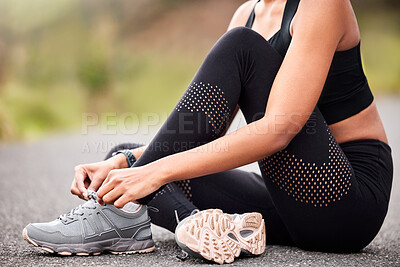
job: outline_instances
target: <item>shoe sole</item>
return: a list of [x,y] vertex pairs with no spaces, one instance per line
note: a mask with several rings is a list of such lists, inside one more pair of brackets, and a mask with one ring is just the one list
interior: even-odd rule
[[229,215],[218,209],[209,209],[196,214],[183,221],[176,232],[176,240],[179,246],[185,251],[194,256],[200,257],[221,264],[226,263],[230,263],[243,252],[247,254],[258,255],[262,254],[265,250],[265,224],[261,214],[256,212],[252,213],[248,213],[241,215],[235,220]]
[[[152,239],[141,241],[133,240],[131,239],[127,240],[123,240],[124,244],[118,246],[122,239],[118,240],[111,240],[114,241],[111,246],[105,247],[101,245],[93,247],[84,247],[80,244],[62,245],[51,244],[38,241],[34,240],[29,237],[26,229],[24,228],[22,233],[23,237],[28,243],[33,245],[47,252],[57,254],[63,256],[68,256],[75,255],[80,256],[99,255],[105,252],[109,252],[113,254],[125,254],[146,253],[153,252],[155,249],[154,243]],[[118,248],[129,248],[133,246],[140,246],[145,248],[121,251],[118,251]],[[113,245],[117,249],[113,251]],[[110,243],[110,240],[105,242]]]

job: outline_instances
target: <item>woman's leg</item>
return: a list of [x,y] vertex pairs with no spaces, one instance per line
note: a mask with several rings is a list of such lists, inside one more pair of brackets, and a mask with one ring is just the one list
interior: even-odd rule
[[[193,210],[198,209],[202,210],[212,208],[218,208],[229,213],[236,213],[259,212],[265,217],[266,229],[266,240],[268,244],[292,245],[293,243],[284,225],[277,212],[273,202],[266,187],[262,177],[258,174],[235,169],[192,179],[171,183],[158,192],[148,205],[157,209],[158,211],[150,209],[149,214],[153,223],[174,232],[178,223],[176,219],[175,210],[179,220],[182,220],[191,214]],[[110,150],[106,158],[110,158],[113,152],[123,149],[131,149],[136,148],[141,145],[133,143],[126,143],[117,146]],[[226,184],[231,184],[227,188]]]
[[[211,141],[222,135],[238,104],[252,121],[263,116],[267,99],[275,76],[281,64],[281,57],[258,33],[243,27],[239,27],[228,32],[217,42],[208,55],[180,100],[140,158],[135,162],[134,166],[141,166],[171,154],[190,149]],[[147,204],[153,197],[155,193],[139,201]]]

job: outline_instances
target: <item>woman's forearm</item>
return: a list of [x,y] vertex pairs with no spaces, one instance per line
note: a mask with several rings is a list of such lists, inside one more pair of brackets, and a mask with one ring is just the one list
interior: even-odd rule
[[230,134],[224,136],[211,142],[193,149],[168,156],[149,164],[149,168],[153,169],[160,174],[161,183],[166,184],[175,181],[197,177],[231,169],[257,161],[282,149],[288,144],[287,135],[278,132],[274,125],[265,119],[261,119],[250,124]]

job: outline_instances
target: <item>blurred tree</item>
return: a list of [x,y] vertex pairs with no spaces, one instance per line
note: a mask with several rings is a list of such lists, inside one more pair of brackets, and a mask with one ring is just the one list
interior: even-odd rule
[[0,140],[6,140],[10,139],[15,135],[14,128],[11,121],[10,120],[7,115],[1,107],[0,105]]
[[110,84],[110,70],[106,58],[101,54],[89,56],[84,58],[79,65],[77,72],[79,80],[86,89],[88,89],[89,93],[94,96],[98,95],[104,92],[109,88]]
[[1,84],[3,83],[5,76],[5,69],[6,71],[5,64],[6,59],[5,52],[5,45],[0,41],[0,91],[1,89]]

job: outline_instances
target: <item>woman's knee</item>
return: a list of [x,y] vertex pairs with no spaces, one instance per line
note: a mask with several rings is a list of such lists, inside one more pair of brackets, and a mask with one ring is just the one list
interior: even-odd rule
[[245,49],[245,50],[249,49],[254,50],[255,47],[259,47],[263,49],[272,50],[276,52],[265,38],[255,31],[249,28],[245,27],[235,27],[227,32],[222,36],[218,42],[220,44],[237,49]]
[[228,61],[231,62],[238,63],[245,66],[253,64],[247,64],[249,60],[252,62],[261,60],[261,62],[266,62],[266,64],[276,65],[280,65],[282,58],[280,54],[272,47],[266,39],[258,33],[246,27],[236,27],[225,33],[218,41],[210,52],[209,56],[220,62]]
[[239,45],[248,43],[248,40],[253,41],[258,39],[260,40],[262,39],[257,38],[259,34],[256,32],[248,28],[244,27],[236,27],[226,32],[221,38],[222,39],[230,41],[230,42],[235,43]]

